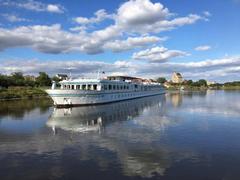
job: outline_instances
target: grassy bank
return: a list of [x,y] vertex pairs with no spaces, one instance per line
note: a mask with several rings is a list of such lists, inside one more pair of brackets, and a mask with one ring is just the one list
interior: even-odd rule
[[46,97],[48,96],[46,92],[45,93],[44,88],[28,87],[10,87],[6,89],[0,89],[0,100],[20,99],[26,99],[37,98]]
[[224,90],[240,90],[240,86],[225,86],[220,89]]

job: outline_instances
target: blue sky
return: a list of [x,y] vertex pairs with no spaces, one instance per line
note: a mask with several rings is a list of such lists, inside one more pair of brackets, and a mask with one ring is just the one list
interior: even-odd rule
[[93,0],[54,1],[26,0],[16,1],[0,0],[0,73],[11,73],[15,71],[21,71],[26,74],[36,74],[40,71],[46,71],[52,75],[59,73],[72,71],[76,76],[91,76],[99,69],[106,71],[107,75],[118,74],[154,78],[161,76],[169,78],[174,71],[180,71],[186,79],[198,79],[203,78],[220,82],[225,81],[240,80],[240,39],[239,35],[240,29],[240,0],[214,0],[210,2],[206,0],[179,0],[136,0],[124,1],[116,0],[112,1],[106,0],[97,1]]

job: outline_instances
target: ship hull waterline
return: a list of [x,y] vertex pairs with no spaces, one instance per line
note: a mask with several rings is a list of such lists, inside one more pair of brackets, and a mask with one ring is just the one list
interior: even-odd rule
[[132,92],[112,93],[100,93],[102,92],[89,94],[87,93],[76,93],[76,90],[69,90],[62,94],[62,90],[45,90],[52,99],[55,107],[64,107],[83,106],[98,105],[111,103],[133,99],[159,95],[167,93],[165,91],[165,90],[160,91],[144,92]]

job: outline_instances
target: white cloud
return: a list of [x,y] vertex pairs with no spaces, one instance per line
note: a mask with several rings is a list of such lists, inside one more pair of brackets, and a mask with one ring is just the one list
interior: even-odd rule
[[7,21],[12,22],[19,22],[30,21],[28,19],[22,18],[17,16],[13,14],[2,14],[2,15]]
[[72,19],[77,23],[82,25],[91,24],[98,23],[106,19],[112,19],[113,17],[113,15],[107,14],[105,10],[103,9],[101,9],[95,12],[95,17],[88,18],[84,17],[77,17]]
[[9,60],[0,62],[0,73],[9,73],[17,71],[21,71],[27,74],[36,74],[40,71],[45,71],[53,75],[57,73],[68,73],[71,68],[74,75],[84,75],[85,77],[92,76],[96,77],[96,72],[100,69],[104,71],[109,75],[115,74],[128,75],[143,77],[148,78],[156,78],[160,76],[164,76],[169,78],[174,71],[181,72],[186,79],[191,79],[196,80],[204,78],[209,80],[226,81],[230,81],[239,80],[240,66],[240,57],[225,57],[225,58],[206,60],[197,62],[173,63],[175,62],[157,63],[149,63],[134,61],[116,61],[112,63],[108,63],[101,61],[87,61],[83,60],[77,61],[78,60],[72,61],[60,61],[62,60],[54,61],[22,60],[13,61]]
[[0,50],[3,50],[7,48],[16,47],[31,47],[41,52],[50,53],[58,53],[63,52],[61,53],[69,52],[73,46],[83,43],[85,37],[81,37],[81,38],[76,35],[63,31],[61,31],[61,26],[58,24],[55,25],[49,26],[22,26],[14,29],[8,30],[1,28],[0,29]]
[[130,37],[125,40],[118,40],[107,42],[104,47],[107,49],[112,50],[114,52],[119,52],[129,50],[133,48],[131,47],[143,47],[149,44],[158,43],[156,42],[164,41],[168,38],[166,37],[164,37],[160,38],[156,36],[144,36],[142,37]]
[[191,14],[185,17],[179,17],[175,18],[171,12],[160,3],[153,3],[149,0],[130,0],[121,5],[119,9],[118,10],[116,17],[116,24],[120,27],[129,31],[137,33],[147,33],[151,32],[158,33],[164,31],[171,30],[177,27],[189,24],[192,24],[199,20],[205,20],[206,18],[195,14]]
[[47,10],[48,12],[59,13],[63,13],[64,12],[63,9],[58,5],[50,4],[48,5],[47,6]]
[[[73,51],[77,51],[82,53],[93,54],[101,53],[105,50],[110,50],[116,52],[142,47],[146,45],[154,44],[158,41],[161,41],[161,38],[157,39],[157,36],[153,33],[158,33],[162,31],[170,30],[183,25],[195,23],[197,21],[204,18],[198,15],[191,14],[185,17],[175,17],[169,10],[159,3],[153,3],[149,0],[131,0],[122,4],[118,9],[116,14],[107,14],[105,10],[101,9],[95,12],[95,16],[90,18],[80,17],[75,18],[75,21],[81,25],[69,29],[71,31],[63,30],[60,25],[56,25],[46,26],[42,25],[28,26],[22,26],[12,29],[0,28],[0,50],[15,47],[29,47],[41,52],[48,53],[68,53]],[[37,1],[30,0],[25,2],[4,1],[6,5],[38,11],[49,11],[57,13],[64,10],[60,5],[48,4],[44,4]],[[89,32],[88,25],[89,25],[98,23],[106,19],[113,19],[113,23],[103,28]],[[168,57],[179,56],[183,52],[175,51],[169,51],[162,56],[168,58]]]
[[156,62],[156,63],[160,62],[164,62],[170,59],[177,57],[187,56],[188,54],[185,52],[177,50],[168,50],[168,49],[164,47],[160,47],[156,46],[158,47],[153,47],[153,48],[140,51],[133,54],[132,58],[138,60],[146,60],[150,62]]
[[213,15],[208,11],[204,11],[203,14],[207,17],[209,17]]
[[73,19],[74,21],[80,24],[87,24],[91,21],[87,18],[85,17],[77,17]]
[[163,7],[163,5],[159,3],[152,3],[151,1],[147,0],[130,0],[121,5],[119,9],[118,8],[117,19],[118,23],[121,24],[128,26],[130,25],[135,26],[153,24],[156,22],[166,19],[170,14],[168,9]]
[[87,28],[86,26],[78,26],[70,28],[70,31],[77,32],[84,32],[88,29]]
[[28,10],[39,12],[44,12],[59,13],[63,13],[65,8],[62,6],[58,4],[45,4],[41,2],[32,0],[22,1],[15,1],[5,0],[7,1],[2,1],[0,5],[9,6],[11,6]]
[[207,45],[201,45],[203,46],[199,46],[194,49],[197,51],[206,51],[211,49],[211,46]]

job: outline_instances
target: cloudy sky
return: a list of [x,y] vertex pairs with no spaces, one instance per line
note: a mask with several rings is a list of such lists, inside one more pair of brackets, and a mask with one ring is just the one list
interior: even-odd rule
[[36,74],[40,71],[45,71],[52,75],[59,73],[67,73],[71,72],[76,76],[95,76],[98,70],[105,71],[107,75],[118,74],[154,78],[161,76],[169,78],[173,71],[177,71],[182,73],[185,79],[192,79],[196,80],[202,78],[222,82],[227,81],[240,80],[240,0],[211,0],[211,4],[208,0],[134,0],[126,1],[116,0],[112,1],[108,0],[73,0],[69,1],[65,0],[21,0],[17,1],[0,0],[0,73],[9,73],[17,71],[21,71],[26,74]]

